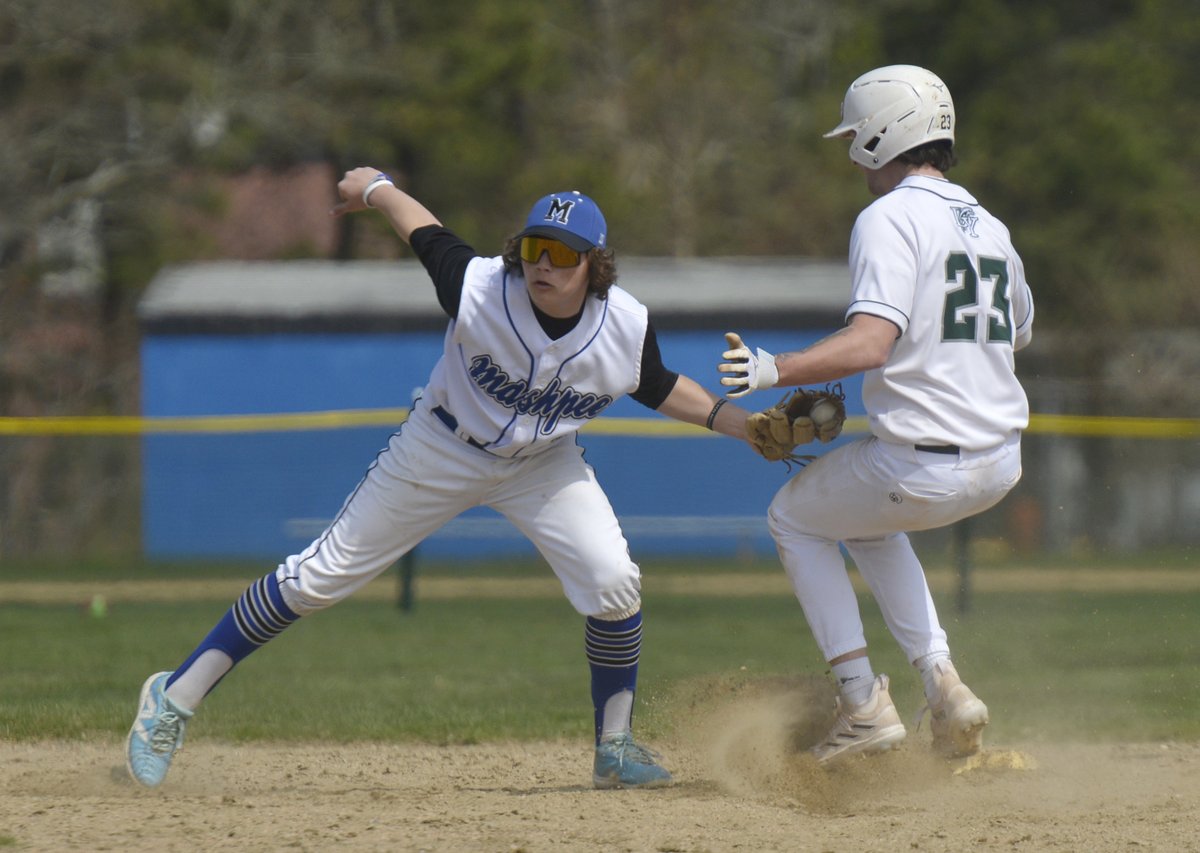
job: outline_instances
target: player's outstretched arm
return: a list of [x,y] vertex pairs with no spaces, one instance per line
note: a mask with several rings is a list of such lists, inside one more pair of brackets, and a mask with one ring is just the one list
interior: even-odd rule
[[859,313],[852,316],[848,325],[803,350],[772,355],[759,348],[754,354],[735,333],[726,334],[727,343],[731,348],[723,354],[724,361],[718,364],[718,370],[722,375],[721,384],[728,388],[728,397],[741,396],[751,391],[779,386],[815,385],[839,380],[886,364],[899,330],[891,321],[872,315]]
[[400,237],[407,243],[413,231],[420,227],[428,225],[441,225],[440,221],[423,205],[397,187],[388,175],[373,167],[359,167],[345,173],[337,187],[341,201],[330,210],[331,215],[336,217],[371,207],[380,210],[389,221]]
[[709,428],[716,432],[738,439],[747,440],[746,422],[749,412],[709,392],[687,376],[680,374],[671,392],[657,409],[660,413],[681,421]]

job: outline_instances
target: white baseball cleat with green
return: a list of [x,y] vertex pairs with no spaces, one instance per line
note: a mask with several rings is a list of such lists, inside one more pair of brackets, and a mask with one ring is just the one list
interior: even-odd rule
[[194,714],[172,702],[163,692],[171,672],[159,672],[149,677],[144,684],[141,693],[138,712],[127,739],[127,768],[132,778],[145,787],[156,787],[163,782],[175,753],[182,745],[186,723]]
[[841,758],[856,754],[888,751],[898,745],[906,737],[906,731],[888,691],[888,676],[880,674],[876,678],[870,696],[862,705],[849,707],[840,695],[836,702],[836,717],[834,725],[826,737],[811,750],[820,764],[824,765]]

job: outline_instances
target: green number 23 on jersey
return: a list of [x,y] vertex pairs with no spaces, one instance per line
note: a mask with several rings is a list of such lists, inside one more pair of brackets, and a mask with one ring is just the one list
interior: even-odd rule
[[958,287],[947,292],[943,312],[943,341],[974,341],[978,339],[977,328],[978,311],[965,310],[960,314],[960,309],[969,309],[979,304],[979,277],[993,282],[991,307],[1000,313],[1000,318],[984,311],[988,318],[986,339],[988,343],[1012,342],[1012,317],[1009,295],[1008,266],[1005,259],[980,257],[978,274],[965,252],[951,252],[946,261],[946,283],[960,283]]

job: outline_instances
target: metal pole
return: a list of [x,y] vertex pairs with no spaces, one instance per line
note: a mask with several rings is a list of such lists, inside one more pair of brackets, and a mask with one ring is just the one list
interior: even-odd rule
[[400,558],[398,563],[399,593],[398,605],[404,612],[411,612],[414,607],[415,592],[414,586],[417,558],[417,551],[415,547]]
[[956,565],[958,578],[957,599],[957,609],[960,614],[966,613],[970,605],[970,519],[964,519],[953,525],[953,535]]

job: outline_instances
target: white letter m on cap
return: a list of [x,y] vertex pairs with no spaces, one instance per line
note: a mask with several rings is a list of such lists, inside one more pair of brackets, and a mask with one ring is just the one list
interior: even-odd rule
[[553,220],[565,225],[568,223],[570,213],[575,203],[574,201],[567,201],[563,202],[558,199],[552,199],[550,207],[545,217],[547,221]]

